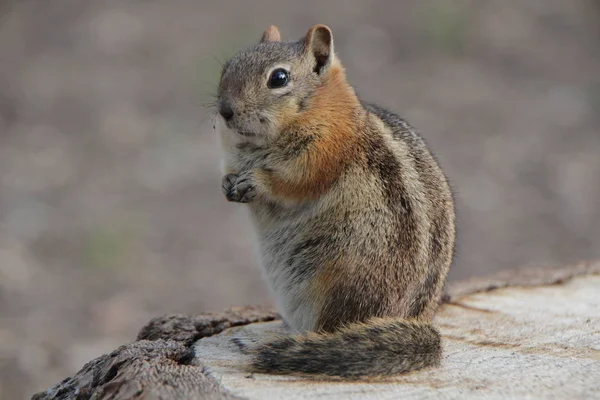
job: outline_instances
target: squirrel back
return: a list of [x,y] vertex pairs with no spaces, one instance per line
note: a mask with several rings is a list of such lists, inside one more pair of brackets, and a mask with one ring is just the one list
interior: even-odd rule
[[442,356],[440,335],[430,324],[437,307],[453,254],[455,236],[453,199],[444,174],[421,138],[408,123],[391,112],[361,101],[347,81],[344,70],[334,52],[332,31],[324,25],[315,25],[300,41],[282,42],[277,27],[269,28],[258,45],[236,55],[224,65],[219,86],[219,115],[217,125],[224,146],[225,174],[222,187],[227,200],[247,203],[259,241],[262,266],[282,317],[295,333],[268,338],[254,346],[237,343],[252,356],[251,370],[275,373],[303,373],[348,377],[391,375],[437,364]]

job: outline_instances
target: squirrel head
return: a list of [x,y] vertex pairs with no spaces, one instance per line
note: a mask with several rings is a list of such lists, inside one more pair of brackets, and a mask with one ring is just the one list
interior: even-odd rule
[[220,122],[246,140],[255,141],[268,141],[274,139],[286,128],[312,107],[317,107],[313,100],[317,92],[327,86],[328,82],[336,84],[331,78],[332,74],[340,75],[345,84],[344,72],[334,53],[333,36],[331,31],[326,25],[314,25],[301,40],[293,41],[282,41],[278,28],[274,26],[268,28],[257,45],[238,53],[225,63],[222,71],[218,89],[218,109]]

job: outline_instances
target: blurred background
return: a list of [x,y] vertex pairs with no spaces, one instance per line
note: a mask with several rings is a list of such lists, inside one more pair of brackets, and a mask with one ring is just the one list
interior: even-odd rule
[[215,89],[221,62],[240,48],[254,44],[268,25],[277,23],[286,39],[300,38],[313,23],[327,23],[333,30],[337,51],[361,97],[399,112],[422,132],[452,181],[457,197],[459,246],[450,280],[483,275],[508,267],[552,266],[600,256],[600,2],[596,0],[495,0],[311,1],[105,0],[0,0],[0,400],[25,398],[75,372],[87,361],[134,338],[139,328],[152,317],[167,313],[197,313],[239,305],[271,302],[256,265],[252,234],[241,207],[226,202],[221,193],[217,143],[207,105]]

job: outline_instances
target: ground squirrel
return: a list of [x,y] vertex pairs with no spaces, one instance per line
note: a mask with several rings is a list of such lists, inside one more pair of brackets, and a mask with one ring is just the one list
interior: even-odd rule
[[361,101],[347,81],[343,67],[335,54],[332,33],[326,25],[315,25],[299,41],[281,41],[279,30],[273,26],[266,30],[257,45],[237,54],[224,64],[218,88],[216,125],[224,150],[223,192],[229,201],[247,203],[258,238],[263,271],[275,297],[278,310],[293,333],[275,336],[250,346],[241,345],[251,356],[251,371],[274,373],[300,373],[353,378],[392,375],[438,364],[442,353],[440,335],[431,324],[453,255],[455,235],[455,216],[453,200],[446,178],[424,142],[407,122],[389,111]]

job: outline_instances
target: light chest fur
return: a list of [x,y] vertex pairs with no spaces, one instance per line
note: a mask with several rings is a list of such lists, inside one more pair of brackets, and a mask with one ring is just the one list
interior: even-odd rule
[[[295,264],[290,262],[291,258],[299,255],[294,255],[294,250],[301,246],[305,236],[301,232],[310,232],[311,222],[322,218],[320,214],[325,210],[322,204],[328,201],[324,198],[310,204],[289,206],[268,202],[263,199],[249,204],[247,210],[250,215],[258,244],[261,270],[268,283],[275,299],[277,308],[288,325],[296,330],[303,331],[315,329],[318,308],[311,295],[308,282],[298,277],[294,270]],[[220,121],[216,121],[216,129],[221,141],[223,173],[235,173],[257,167],[260,163],[260,158],[268,149],[255,150],[264,143],[242,137],[234,131],[229,129]],[[296,261],[301,264],[301,260]]]

